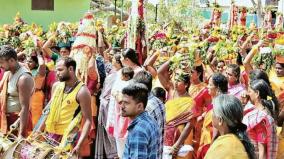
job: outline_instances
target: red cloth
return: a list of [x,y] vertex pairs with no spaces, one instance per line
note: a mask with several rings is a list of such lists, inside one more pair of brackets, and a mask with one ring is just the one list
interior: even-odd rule
[[[190,120],[190,119],[194,119],[193,114],[192,112],[185,112],[175,119],[171,121],[165,125],[165,132],[164,145],[167,146],[173,146],[174,144],[178,139],[181,134],[180,130],[178,128],[179,125],[185,124],[191,121]],[[191,125],[195,125],[193,122]]]
[[[6,118],[7,116],[7,120],[8,132],[10,129],[10,127],[13,123],[17,122],[16,121],[19,117],[17,113],[7,113]],[[27,137],[32,130],[32,126],[31,113],[29,112],[28,120],[26,129],[24,133],[24,137]],[[13,133],[14,135],[18,135],[18,131],[14,131]]]
[[208,104],[206,102],[211,99],[211,94],[210,96],[209,92],[207,88],[204,88],[204,89],[199,92],[201,93],[198,93],[194,99],[196,104],[195,105],[194,109],[193,107],[193,112],[198,116],[200,116],[204,111],[204,109],[208,107]]
[[45,85],[47,89],[47,93],[46,91],[47,95],[46,95],[48,102],[51,98],[51,93],[53,84],[57,81],[56,77],[56,73],[55,71],[51,71],[47,74],[46,81]]
[[246,71],[243,71],[241,74],[241,80],[242,84],[246,86],[247,87],[248,87],[249,77],[249,76]]
[[2,79],[5,71],[1,68],[0,71],[0,82]]
[[278,141],[277,137],[276,126],[274,120],[266,111],[267,110],[262,110],[254,109],[246,114],[244,117],[243,121],[247,126],[247,131],[250,138],[253,143],[254,143],[255,147],[255,151],[258,152],[258,143],[262,143],[266,144],[266,158],[268,159],[272,159],[276,158],[278,146]]

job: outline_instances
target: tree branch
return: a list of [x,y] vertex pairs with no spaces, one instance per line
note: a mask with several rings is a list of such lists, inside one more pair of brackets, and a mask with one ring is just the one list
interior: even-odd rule
[[[121,10],[120,8],[116,8],[116,9],[115,11],[115,6],[111,3],[110,3],[107,1],[105,1],[101,3],[96,2],[92,1],[90,3],[91,8],[92,8],[94,9],[90,11],[94,13],[101,11],[110,11],[115,12],[119,14],[121,14]],[[129,15],[127,12],[123,11],[122,14],[123,17],[127,17],[125,18],[127,19]]]
[[256,6],[256,2],[253,0],[251,0],[252,3],[255,8]]

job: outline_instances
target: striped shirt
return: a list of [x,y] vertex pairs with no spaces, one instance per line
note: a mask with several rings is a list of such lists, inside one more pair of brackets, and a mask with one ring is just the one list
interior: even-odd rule
[[161,100],[153,95],[154,94],[150,93],[148,98],[147,107],[146,105],[146,110],[149,114],[149,115],[153,117],[157,123],[159,127],[160,134],[162,134],[159,139],[159,140],[158,151],[159,149],[158,158],[156,159],[162,159],[163,150],[164,138],[164,130],[166,118],[165,117],[165,107]]
[[123,159],[157,159],[158,157],[158,147],[160,135],[156,121],[146,112],[143,112],[132,121],[128,128],[128,135],[124,150]]

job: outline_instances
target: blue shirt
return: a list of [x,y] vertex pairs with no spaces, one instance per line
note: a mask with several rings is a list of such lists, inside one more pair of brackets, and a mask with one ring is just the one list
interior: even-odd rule
[[143,112],[132,121],[128,128],[128,135],[123,156],[123,159],[157,159],[158,157],[158,149],[160,134],[158,128],[159,128],[156,122],[147,112]]
[[158,151],[159,151],[157,159],[162,159],[163,150],[164,140],[164,129],[166,120],[165,113],[165,107],[161,100],[153,95],[153,93],[151,92],[148,97],[147,105],[145,110],[149,113],[149,115],[153,117],[156,121],[158,125],[159,129],[161,136],[160,134],[159,140]]

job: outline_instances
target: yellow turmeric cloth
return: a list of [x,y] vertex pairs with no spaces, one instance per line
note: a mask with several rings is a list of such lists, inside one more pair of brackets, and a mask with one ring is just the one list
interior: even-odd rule
[[269,79],[271,83],[272,89],[273,89],[276,96],[277,97],[279,96],[282,91],[284,91],[284,77],[277,77],[276,73],[274,69],[272,69],[269,74]]
[[204,118],[203,125],[201,133],[200,146],[207,145],[207,144],[211,144],[212,140],[212,133],[213,129],[212,122],[212,116],[213,110],[211,110],[207,112]]
[[207,87],[207,84],[202,82],[196,85],[191,85],[188,90],[188,94],[193,98],[195,98],[203,89]]
[[[185,126],[185,124],[173,124],[176,123],[183,123],[185,122],[181,122],[184,120],[188,122],[192,117],[192,115],[191,115],[186,119],[181,119],[183,115],[191,111],[195,103],[193,99],[190,97],[179,97],[181,98],[176,98],[168,101],[165,105],[166,111],[166,127],[171,124],[177,125],[177,128],[181,134]],[[185,145],[192,145],[193,141],[192,142],[193,134],[194,133],[190,133],[184,142]],[[193,154],[191,153],[190,153],[185,157],[177,157],[177,159],[191,159]],[[168,138],[166,136],[165,140],[167,143]],[[168,132],[167,127],[165,131],[166,134]],[[170,136],[175,136],[175,134],[171,134]],[[191,114],[192,114],[193,113],[188,113]]]
[[59,135],[63,135],[65,130],[68,126],[72,120],[75,112],[79,106],[79,105],[76,100],[76,96],[78,92],[83,85],[82,81],[68,94],[64,93],[65,84],[66,83],[63,82],[59,83],[54,92],[54,95],[52,96],[52,100],[49,114],[46,121],[46,131],[49,133],[57,134]]
[[[279,104],[280,108],[278,109],[283,110],[284,106],[284,100],[283,96],[284,88],[284,77],[277,77],[276,73],[274,69],[272,69],[269,74],[269,79],[271,83],[272,89],[273,89],[275,94],[278,99]],[[278,147],[277,155],[277,159],[281,159],[284,158],[284,128],[282,125],[282,128],[280,127],[277,128],[278,132],[282,132],[280,133],[278,133],[279,140]]]
[[239,139],[233,134],[228,134],[220,136],[213,142],[206,154],[205,159],[217,159],[215,158],[222,159],[248,159],[248,155],[243,145]]

